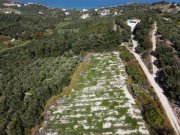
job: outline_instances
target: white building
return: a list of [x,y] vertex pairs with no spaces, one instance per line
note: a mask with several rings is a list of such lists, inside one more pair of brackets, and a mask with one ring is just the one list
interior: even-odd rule
[[110,10],[106,9],[104,9],[104,10],[100,12],[101,17],[102,16],[106,16],[110,14]]
[[7,8],[0,9],[0,12],[2,12],[6,14],[9,14],[13,13],[17,14],[21,14],[22,13],[18,10],[13,9],[9,7]]
[[40,11],[39,10],[39,14],[43,15],[44,13]]
[[81,19],[85,19],[90,17],[89,14],[85,14],[81,16]]
[[30,2],[26,4],[30,5],[39,5],[41,4]]
[[93,9],[97,12],[99,9]]
[[5,11],[5,14],[9,14],[13,12]]
[[114,11],[114,15],[118,15],[118,11]]
[[11,7],[15,6],[20,7],[21,7],[21,4],[15,3],[11,2],[13,3],[3,3],[4,6]]
[[9,41],[12,43],[16,40],[13,38],[13,39]]
[[163,17],[163,20],[167,21],[171,21],[171,19],[169,18]]
[[21,4],[17,4],[17,7],[21,7]]
[[89,11],[86,9],[81,10],[84,12],[85,12]]
[[139,23],[140,23],[140,20],[136,19],[129,19],[128,18],[127,23],[131,28],[131,31],[134,31],[135,26]]
[[17,14],[21,14],[21,12],[20,11],[16,11],[13,13]]
[[70,12],[65,12],[65,15],[70,15]]

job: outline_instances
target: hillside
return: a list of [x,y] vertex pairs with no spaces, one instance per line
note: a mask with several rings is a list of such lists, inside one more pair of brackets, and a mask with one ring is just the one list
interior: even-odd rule
[[124,66],[119,56],[118,52],[112,52],[114,53],[94,54],[90,55],[90,60],[87,66],[77,79],[77,83],[72,89],[72,94],[58,100],[55,106],[51,106],[50,110],[47,113],[47,118],[45,122],[44,120],[43,126],[40,130],[43,134],[43,132],[51,134],[81,134],[85,133],[90,134],[128,134],[144,134],[148,135],[149,133],[144,122],[140,112],[141,112],[135,104],[135,101],[129,93],[126,86],[125,81],[127,77]]
[[[155,92],[144,74],[144,72],[130,52],[123,45],[132,48],[131,35],[131,29],[127,24],[127,20],[135,18],[142,20],[137,25],[133,33],[139,44],[135,49],[151,73],[153,63],[151,60],[151,54],[158,59],[154,62],[158,69],[156,80],[163,89],[175,111],[175,114],[179,114],[180,100],[180,81],[179,38],[180,34],[179,19],[180,17],[179,6],[175,4],[155,3],[151,5],[139,4],[130,4],[122,6],[85,10],[73,10],[52,8],[35,3],[24,4],[19,2],[0,1],[0,135],[22,135],[46,133],[53,134],[74,134],[83,133],[106,134],[147,134],[158,135],[175,134],[174,130]],[[156,41],[157,46],[156,50],[152,52],[151,32],[156,21],[157,27]],[[78,71],[79,67],[83,68]],[[75,80],[76,83],[72,85]]]

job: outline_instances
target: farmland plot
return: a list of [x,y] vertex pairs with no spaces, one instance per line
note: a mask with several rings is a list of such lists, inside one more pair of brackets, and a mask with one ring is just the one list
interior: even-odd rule
[[127,90],[126,83],[127,75],[123,64],[120,58],[118,52],[111,52],[113,53],[95,54],[92,55],[87,68],[82,72],[78,78],[77,86],[75,86],[70,95],[65,96],[57,101],[56,105],[51,106],[47,113],[48,114],[40,129],[40,132],[51,135],[57,135],[61,134],[66,135],[76,135],[85,134],[100,135],[98,134],[107,135],[126,135],[130,134],[137,135],[148,135],[149,133],[142,118],[140,109],[138,109],[136,105],[134,100]]

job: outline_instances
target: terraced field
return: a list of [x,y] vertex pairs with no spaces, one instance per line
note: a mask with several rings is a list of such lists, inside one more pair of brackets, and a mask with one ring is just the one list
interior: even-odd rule
[[74,87],[72,94],[65,96],[57,101],[56,105],[51,106],[47,113],[48,115],[46,119],[43,123],[40,131],[42,134],[55,135],[79,135],[84,134],[91,135],[109,135],[113,134],[118,135],[148,135],[149,133],[142,118],[140,110],[136,106],[134,100],[127,90],[126,83],[127,75],[123,64],[117,52],[112,52],[114,53],[94,54],[92,55],[87,68],[82,72],[78,78],[77,86]]

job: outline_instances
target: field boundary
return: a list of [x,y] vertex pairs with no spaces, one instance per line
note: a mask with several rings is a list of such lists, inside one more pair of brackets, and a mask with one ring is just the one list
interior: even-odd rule
[[[45,118],[47,114],[48,109],[54,104],[55,105],[57,100],[60,98],[63,98],[61,97],[69,95],[72,91],[72,89],[76,86],[77,82],[77,78],[80,76],[81,72],[85,70],[87,68],[89,59],[91,57],[91,53],[87,53],[83,59],[82,62],[79,63],[73,71],[73,73],[71,77],[69,85],[63,88],[63,89],[60,93],[56,95],[51,97],[46,103],[44,110],[43,114],[42,112],[42,117]],[[42,122],[40,124],[35,126],[35,127],[31,129],[31,135],[36,135],[36,134],[41,126]]]

